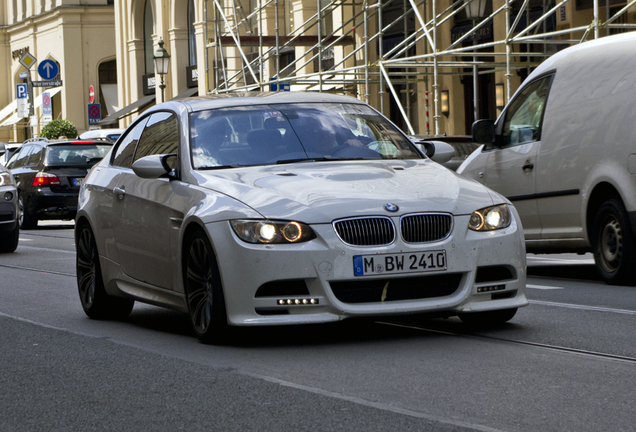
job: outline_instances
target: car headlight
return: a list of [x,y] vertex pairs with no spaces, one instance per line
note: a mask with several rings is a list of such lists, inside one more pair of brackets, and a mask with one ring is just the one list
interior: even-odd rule
[[13,178],[9,172],[0,172],[0,186],[2,186],[14,184],[14,182]]
[[476,231],[485,231],[501,229],[510,226],[512,219],[510,210],[508,205],[503,204],[474,211],[471,216],[468,225],[469,229]]
[[297,243],[307,241],[316,238],[316,236],[312,229],[307,225],[296,221],[244,220],[233,220],[229,222],[237,236],[248,243],[261,244],[280,244]]

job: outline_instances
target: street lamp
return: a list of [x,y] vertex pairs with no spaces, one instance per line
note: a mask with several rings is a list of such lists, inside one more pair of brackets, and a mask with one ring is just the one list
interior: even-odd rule
[[155,52],[153,57],[155,68],[155,73],[160,74],[160,86],[162,97],[162,102],[166,101],[164,91],[165,87],[164,80],[164,76],[168,71],[170,55],[163,47],[164,42],[161,38],[158,42],[159,48]]
[[[486,4],[487,0],[463,0],[467,7],[464,8],[468,19],[472,19],[473,29],[476,25],[476,20],[485,16]],[[473,97],[474,121],[477,121],[479,116],[478,99],[478,74],[477,57],[473,55]],[[473,35],[473,45],[477,45],[477,35],[475,31]],[[475,54],[476,50],[474,50]]]

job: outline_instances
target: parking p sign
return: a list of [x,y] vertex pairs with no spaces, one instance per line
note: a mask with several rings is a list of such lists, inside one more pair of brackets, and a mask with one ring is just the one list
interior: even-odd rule
[[88,120],[89,126],[94,125],[98,125],[98,124],[101,119],[101,111],[100,104],[88,104]]

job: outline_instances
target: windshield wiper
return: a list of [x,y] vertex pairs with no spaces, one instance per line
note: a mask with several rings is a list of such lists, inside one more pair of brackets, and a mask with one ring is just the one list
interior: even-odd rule
[[247,165],[242,165],[235,163],[230,164],[226,165],[208,166],[197,168],[200,170],[214,170],[219,169],[236,168],[245,166]]
[[342,158],[326,155],[325,157],[317,158],[306,158],[288,159],[280,160],[276,161],[276,164],[284,164],[302,162],[310,162],[331,161],[335,161],[358,160],[362,160],[366,159],[361,157],[349,158]]

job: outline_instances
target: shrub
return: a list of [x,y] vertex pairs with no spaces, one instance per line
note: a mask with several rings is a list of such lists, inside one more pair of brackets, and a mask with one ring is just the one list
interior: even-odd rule
[[77,130],[75,126],[69,121],[64,119],[55,119],[45,125],[41,132],[40,136],[44,138],[51,139],[58,139],[61,135],[71,139],[77,137]]

